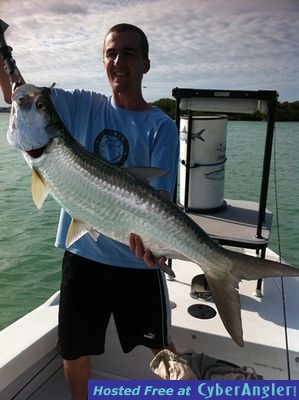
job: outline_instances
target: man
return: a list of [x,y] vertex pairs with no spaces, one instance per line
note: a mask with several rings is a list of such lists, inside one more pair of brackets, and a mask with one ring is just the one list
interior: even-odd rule
[[[85,235],[64,252],[59,315],[58,347],[64,360],[65,375],[74,400],[85,400],[87,396],[87,383],[90,372],[90,355],[103,353],[107,325],[112,313],[120,340],[124,352],[130,352],[137,344],[151,348],[154,354],[165,348],[175,351],[170,335],[170,307],[164,276],[157,265],[165,260],[154,260],[150,249],[144,249],[140,237],[131,233],[130,238],[130,248],[101,235],[96,243],[89,235]],[[120,24],[111,28],[105,36],[103,52],[103,63],[113,94],[109,98],[97,93],[82,91],[67,92],[60,89],[52,89],[52,98],[56,108],[66,127],[76,140],[100,157],[121,167],[136,165],[158,167],[167,171],[166,175],[153,181],[152,185],[165,196],[171,198],[174,188],[178,156],[178,137],[176,127],[172,120],[163,113],[146,102],[142,94],[142,77],[150,70],[150,61],[148,57],[148,42],[144,33],[137,27],[127,24]],[[62,209],[57,233],[56,246],[64,248],[66,235],[71,217]],[[6,80],[0,71],[0,82],[6,99],[8,97]]]

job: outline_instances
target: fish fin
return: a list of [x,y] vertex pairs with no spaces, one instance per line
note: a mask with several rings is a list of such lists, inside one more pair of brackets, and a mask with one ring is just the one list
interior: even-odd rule
[[233,339],[240,347],[244,346],[242,326],[239,294],[237,289],[238,287],[238,280],[226,279],[221,280],[217,280],[213,279],[206,275],[207,282],[213,298],[221,319],[226,329]]
[[43,204],[49,193],[49,190],[44,180],[40,174],[34,169],[32,169],[32,197],[35,204],[38,209],[41,209]]
[[173,251],[168,251],[170,252],[165,251],[167,252],[163,252],[163,255],[164,253],[166,258],[177,259],[179,260],[192,262],[193,261],[189,258],[181,254],[177,253]]
[[164,264],[158,264],[159,268],[168,275],[173,278],[177,277],[176,276],[173,270],[166,263],[162,263]]
[[263,259],[258,257],[251,256],[237,252],[226,250],[226,253],[233,262],[234,266],[233,273],[238,276],[239,280],[252,280],[270,277],[289,276],[299,276],[299,269],[288,265],[267,259]]
[[69,227],[66,240],[66,247],[70,246],[79,239],[87,233],[89,233],[92,238],[96,241],[100,235],[96,230],[85,223],[81,221],[77,220],[73,218]]
[[132,167],[126,167],[126,170],[130,173],[136,178],[140,180],[148,182],[152,180],[153,179],[161,177],[167,175],[168,173],[166,170],[154,167],[144,167],[134,166]]
[[249,256],[244,254],[223,249],[226,255],[231,260],[232,268],[224,277],[219,279],[210,277],[208,273],[205,273],[206,278],[216,306],[225,327],[233,339],[239,346],[243,347],[243,338],[239,295],[238,290],[240,280],[253,280],[270,277],[289,276],[299,276],[299,270],[290,266],[270,260]]
[[98,237],[99,239],[100,233],[93,228],[90,227],[88,231],[88,232],[94,241],[97,241]]

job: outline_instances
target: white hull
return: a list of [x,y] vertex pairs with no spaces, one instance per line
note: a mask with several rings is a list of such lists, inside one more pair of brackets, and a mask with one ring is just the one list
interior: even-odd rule
[[[286,331],[288,339],[290,380],[299,380],[299,322],[297,317],[299,313],[299,278],[284,278],[283,282],[285,294],[287,327],[285,332],[281,278],[265,279],[263,285],[263,297],[259,298],[255,295],[256,281],[240,283],[240,293],[245,346],[241,349],[235,344],[226,331],[218,315],[211,319],[196,319],[187,312],[189,306],[195,304],[205,304],[215,308],[213,301],[196,300],[190,297],[190,284],[193,277],[201,272],[195,264],[189,262],[175,261],[173,267],[177,279],[168,281],[170,298],[176,305],[172,312],[173,338],[178,351],[183,352],[191,350],[199,353],[204,352],[210,356],[229,361],[239,365],[251,366],[265,379],[288,380],[286,344]],[[15,400],[28,399],[32,400],[69,399],[68,391],[63,377],[62,362],[56,350],[56,343],[58,300],[59,293],[56,293],[44,304],[0,332],[0,400]],[[140,346],[128,354],[123,354],[119,344],[113,321],[111,321],[106,341],[106,351],[104,355],[92,358],[92,378],[97,379],[158,379],[148,368],[152,355],[149,350]],[[268,249],[267,257],[277,259],[276,255]]]

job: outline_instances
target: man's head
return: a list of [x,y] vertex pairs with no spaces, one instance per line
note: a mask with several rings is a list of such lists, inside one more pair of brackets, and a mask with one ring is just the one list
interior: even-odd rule
[[150,68],[150,61],[148,57],[148,42],[146,37],[142,30],[133,25],[127,24],[119,24],[112,27],[105,36],[103,51],[103,60],[108,79],[114,94],[118,93],[129,94],[133,96],[141,93],[141,84],[143,76]]
[[110,28],[105,37],[103,49],[105,49],[105,44],[106,38],[110,33],[115,32],[119,33],[127,31],[134,32],[138,34],[140,38],[140,46],[143,56],[144,59],[149,60],[149,45],[148,40],[145,34],[141,29],[136,26],[129,24],[125,23],[121,23],[116,25],[111,28]]

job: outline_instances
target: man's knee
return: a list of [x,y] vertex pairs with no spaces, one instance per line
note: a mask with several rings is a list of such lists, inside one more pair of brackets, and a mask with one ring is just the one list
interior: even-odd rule
[[63,361],[65,372],[71,371],[74,372],[77,370],[81,372],[82,374],[82,371],[89,371],[90,367],[90,360],[89,356],[83,356],[73,360],[63,360]]

